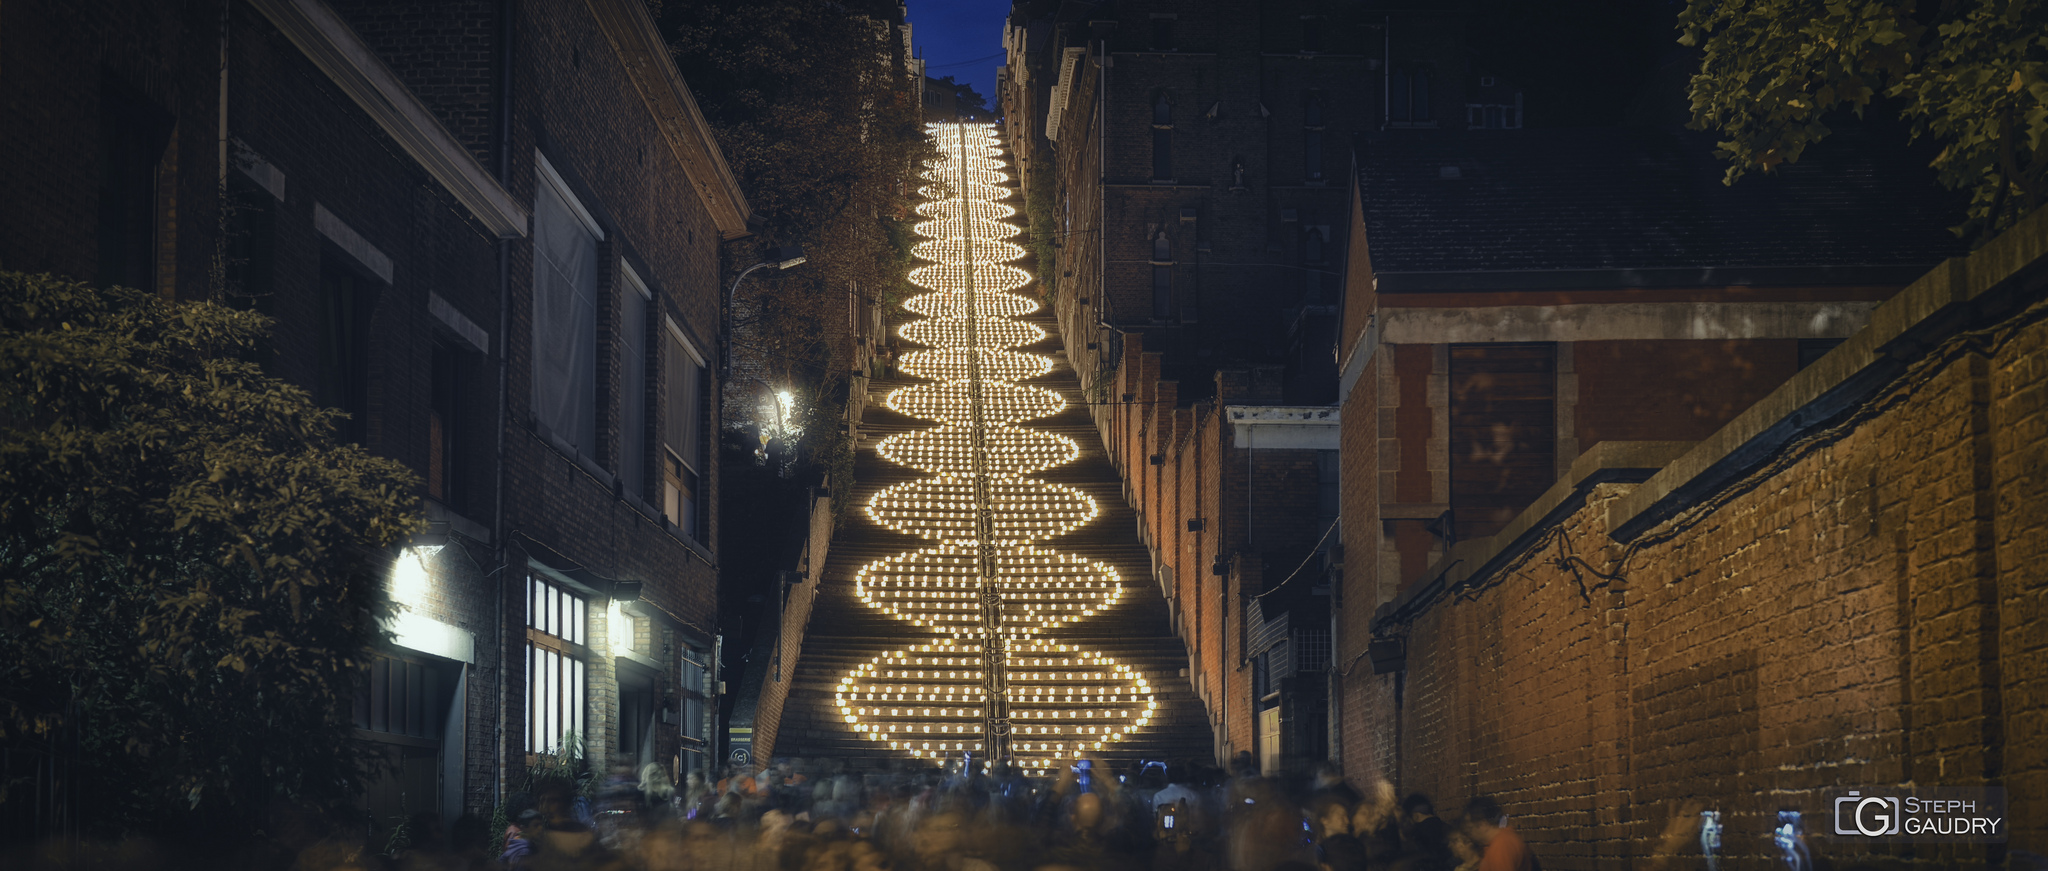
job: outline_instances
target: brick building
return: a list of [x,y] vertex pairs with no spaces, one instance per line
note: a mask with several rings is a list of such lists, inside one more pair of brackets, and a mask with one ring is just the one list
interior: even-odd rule
[[175,4],[106,1],[9,4],[0,25],[9,74],[0,89],[0,199],[0,259],[7,267],[152,288],[169,297],[222,299],[275,317],[277,338],[265,365],[353,415],[343,435],[418,472],[431,531],[391,554],[389,588],[402,607],[392,645],[374,651],[357,703],[358,736],[385,749],[394,766],[365,802],[382,821],[402,812],[483,813],[521,784],[528,759],[576,730],[595,765],[660,763],[672,774],[707,764],[716,678],[716,475],[707,445],[715,427],[718,244],[744,234],[747,208],[643,4],[629,0],[408,3],[308,0]]
[[[2042,637],[2024,615],[2041,584],[2020,567],[2034,539],[2017,481],[2040,464],[2032,372],[2040,368],[2041,214],[1979,253],[1925,269],[1959,250],[1938,225],[1952,211],[1912,155],[1852,133],[1823,144],[1777,177],[1723,187],[1707,142],[1664,131],[1529,131],[1371,137],[1360,144],[1341,339],[1343,566],[1334,663],[1337,751],[1351,777],[1383,776],[1451,807],[1478,793],[1498,796],[1550,867],[1624,867],[1684,816],[1719,810],[1730,861],[1776,861],[1766,836],[1790,812],[1823,835],[1831,798],[1857,788],[1997,784],[2034,801],[2045,763],[2020,747],[2039,694]],[[1986,860],[1984,851],[1924,848],[1917,858],[1937,866]],[[1843,860],[1863,849],[1815,839],[1814,849]]]
[[998,96],[1007,140],[1016,151],[1046,292],[1111,458],[1123,474],[1161,585],[1190,649],[1190,680],[1209,708],[1220,760],[1248,751],[1269,767],[1325,753],[1329,546],[1334,543],[1337,430],[1328,409],[1337,385],[1331,355],[1346,235],[1348,143],[1366,130],[1463,124],[1470,99],[1515,107],[1492,126],[1520,125],[1519,96],[1499,77],[1470,75],[1456,14],[1294,0],[1255,3],[1015,3],[1003,38],[1007,56]]

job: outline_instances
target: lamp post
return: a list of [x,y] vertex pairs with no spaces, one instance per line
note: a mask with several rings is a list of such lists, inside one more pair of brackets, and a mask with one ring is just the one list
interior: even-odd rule
[[739,285],[747,276],[764,267],[772,267],[779,270],[785,270],[807,262],[807,258],[800,246],[783,246],[771,250],[766,259],[743,270],[736,278],[724,297],[721,311],[722,329],[720,376],[722,380],[730,371],[732,320],[732,305]]

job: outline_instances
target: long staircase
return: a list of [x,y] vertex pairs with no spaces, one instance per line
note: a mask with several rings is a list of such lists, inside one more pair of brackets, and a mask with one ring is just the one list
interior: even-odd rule
[[[1131,510],[1090,418],[1076,376],[1057,347],[1057,323],[1046,310],[996,317],[983,308],[982,336],[1013,322],[1043,329],[1045,340],[1009,349],[1051,359],[1051,371],[1033,377],[995,376],[1005,382],[976,390],[1039,402],[1040,388],[1065,399],[1065,409],[1009,427],[988,425],[989,445],[1020,450],[1018,427],[1071,440],[1079,456],[1027,475],[1052,487],[1007,478],[997,482],[1013,501],[997,510],[995,539],[1032,543],[1002,547],[1003,626],[1009,640],[1007,681],[1013,759],[1044,775],[1081,752],[1103,761],[1211,759],[1211,729],[1186,677],[1186,648],[1173,633]],[[779,757],[836,758],[859,770],[928,764],[984,747],[979,628],[985,621],[971,600],[971,569],[948,567],[977,565],[972,532],[937,528],[971,521],[944,499],[969,500],[962,477],[898,465],[875,450],[888,438],[924,432],[923,447],[934,458],[958,445],[932,440],[936,410],[963,406],[932,379],[901,374],[871,381],[856,455],[854,504],[865,507],[885,488],[884,504],[904,508],[890,524],[924,533],[923,537],[883,527],[866,511],[851,512],[835,533],[772,753]],[[911,303],[959,328],[961,305],[976,292],[943,265],[964,246],[969,264],[982,264],[974,243],[940,234],[989,237],[983,204],[947,201],[947,174],[968,177],[957,154],[929,171],[926,256],[940,264],[913,278],[935,292]],[[977,180],[963,187],[983,202],[1006,198],[1007,177],[996,188]],[[979,365],[1015,365],[1024,357],[990,345]],[[983,290],[980,305],[1014,305],[1017,296]],[[898,406],[921,414],[914,418],[888,407],[891,392],[920,385],[925,389],[897,393]],[[1081,517],[1073,490],[1093,499],[1093,518]],[[966,163],[990,178],[985,149]],[[928,329],[938,322],[897,310],[898,325],[921,320]],[[959,362],[925,357],[928,374]],[[965,420],[955,419],[954,437],[965,440]]]

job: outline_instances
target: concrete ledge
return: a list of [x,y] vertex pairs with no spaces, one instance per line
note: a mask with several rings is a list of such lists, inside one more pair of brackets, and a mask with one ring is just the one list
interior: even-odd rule
[[1599,484],[1643,482],[1675,460],[1693,450],[1696,443],[1680,441],[1602,441],[1576,459],[1567,473],[1496,535],[1457,543],[1427,572],[1425,579],[1379,609],[1373,621],[1375,633],[1395,623],[1405,622],[1428,608],[1441,594],[1455,590],[1473,578],[1486,576],[1533,545],[1548,529],[1583,507],[1586,493]]
[[2048,271],[2048,210],[2038,210],[1984,248],[1966,257],[1952,259],[1922,276],[1871,313],[1869,325],[1801,372],[1607,509],[1610,535],[1626,543],[1761,465],[1794,439],[1844,414],[1905,371],[1907,365],[1936,344],[1982,318],[2011,310],[2026,296],[2038,294]]

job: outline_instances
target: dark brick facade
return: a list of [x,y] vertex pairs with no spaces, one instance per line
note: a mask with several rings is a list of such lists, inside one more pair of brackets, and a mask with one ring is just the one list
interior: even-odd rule
[[[590,599],[590,756],[603,767],[618,738],[615,659],[631,659],[651,675],[658,705],[678,704],[680,648],[716,646],[717,555],[662,519],[654,458],[665,416],[661,338],[672,323],[706,359],[717,359],[719,242],[746,232],[723,214],[745,211],[736,191],[690,177],[675,137],[660,125],[620,48],[647,14],[637,2],[255,3],[160,4],[107,0],[85,4],[11,3],[0,18],[9,73],[0,91],[0,149],[11,158],[0,176],[0,265],[97,280],[103,93],[135,93],[173,120],[151,212],[158,291],[192,299],[216,294],[209,267],[220,242],[234,259],[226,297],[276,318],[270,366],[279,376],[315,389],[322,380],[322,272],[342,271],[368,287],[362,437],[368,448],[429,476],[436,349],[454,366],[443,387],[449,445],[446,490],[426,503],[434,533],[421,543],[426,578],[411,607],[445,643],[427,643],[401,630],[399,653],[466,660],[460,783],[444,783],[444,808],[486,815],[524,770],[525,590],[531,564]],[[530,212],[536,199],[536,152],[545,153],[604,231],[599,286],[599,444],[588,458],[566,455],[530,424],[533,389],[533,244],[524,214],[512,222],[455,193],[460,182],[422,162],[379,112],[366,110],[327,63],[301,47],[304,39],[359,43],[411,94],[456,147],[436,159],[472,167],[470,178]],[[627,265],[654,291],[648,346],[647,480],[621,483],[619,298]],[[648,623],[633,655],[613,651],[607,641],[612,599]],[[679,757],[677,717],[658,716],[653,758],[666,766]],[[276,16],[310,8],[332,16],[343,30],[289,29]],[[703,505],[716,506],[717,471],[705,469]],[[233,156],[225,168],[218,156],[222,110]],[[698,173],[722,158],[693,156]],[[715,510],[701,540],[716,541]]]
[[[1474,794],[1496,795],[1549,868],[1636,868],[1668,826],[1720,809],[1726,859],[1760,866],[1778,861],[1766,835],[1782,811],[1801,811],[1813,853],[1837,864],[1884,855],[1918,868],[1992,865],[2013,850],[2042,851],[2040,808],[2048,764],[2038,748],[2048,639],[2039,620],[2040,488],[2027,483],[2048,459],[2041,374],[2048,338],[2040,319],[2048,224],[2039,213],[1983,251],[1930,273],[1871,314],[1870,326],[1695,442],[1602,442],[1500,536],[1458,543],[1398,593],[1366,563],[1384,513],[1397,509],[1366,471],[1384,468],[1401,439],[1364,412],[1385,403],[1384,346],[1346,399],[1345,437],[1347,559],[1340,650],[1343,763],[1353,778],[1383,777],[1453,807]],[[2012,841],[2004,847],[1869,847],[1826,837],[1832,798],[1850,790],[1981,785],[2007,788]],[[1406,655],[1375,675],[1366,642],[1403,643]],[[1696,822],[1678,856],[1698,856]]]
[[[1051,203],[1032,204],[1051,224],[1056,263],[1041,265],[1070,359],[1085,385],[1091,385],[1098,423],[1168,589],[1191,662],[1190,674],[1219,733],[1218,758],[1255,749],[1245,599],[1296,568],[1318,540],[1315,452],[1258,450],[1254,465],[1223,418],[1223,406],[1326,401],[1328,375],[1288,364],[1292,335],[1314,335],[1334,312],[1345,248],[1348,142],[1381,115],[1379,19],[1309,3],[1123,3],[1075,16],[1046,4],[1014,3],[1001,101],[1005,133],[1032,190],[1051,187]],[[1075,51],[1056,141],[1046,136],[1049,112],[1069,49]],[[1319,599],[1288,606],[1305,610],[1293,626],[1320,626],[1328,621]],[[1319,755],[1321,738],[1288,738],[1286,753]],[[1294,359],[1326,359],[1325,338]],[[1029,176],[1046,172],[1056,181],[1034,188]],[[1248,474],[1275,486],[1248,487]]]

